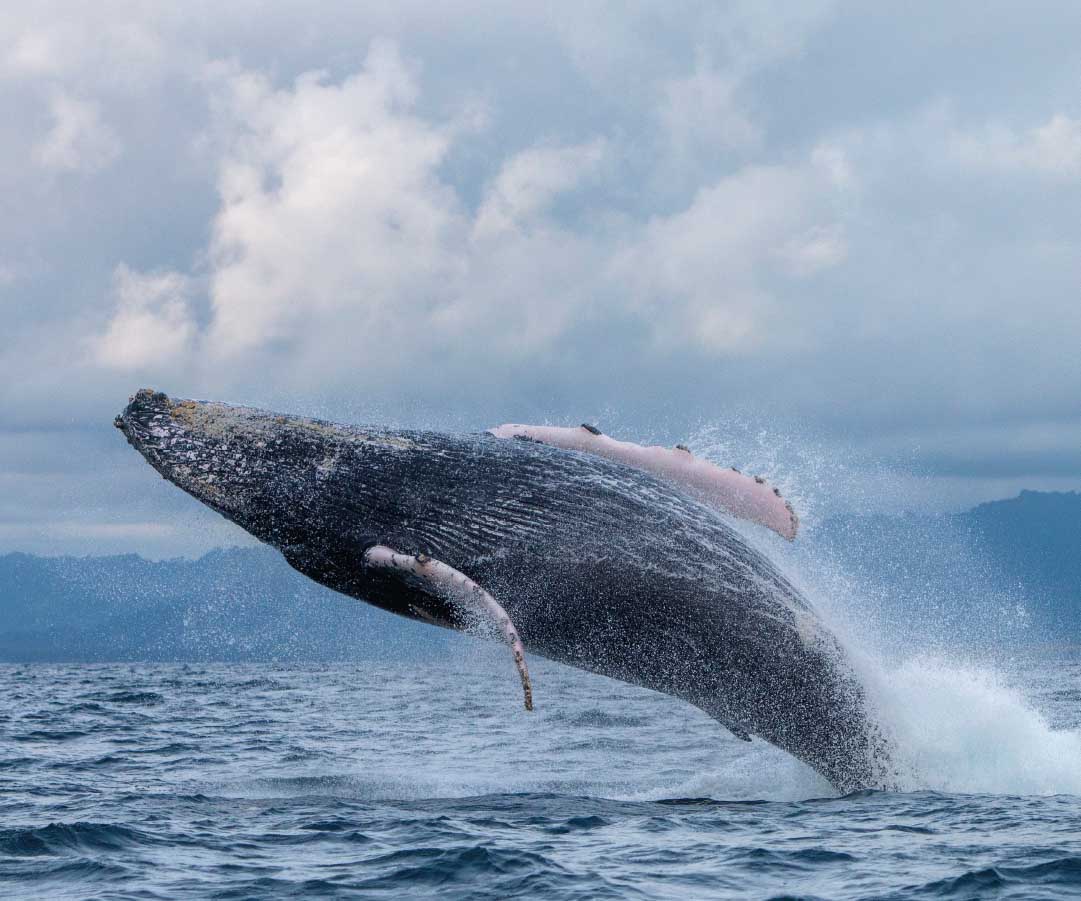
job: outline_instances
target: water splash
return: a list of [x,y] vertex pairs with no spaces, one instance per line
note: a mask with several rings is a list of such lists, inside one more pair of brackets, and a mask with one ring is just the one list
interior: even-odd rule
[[[1022,795],[1081,794],[1081,731],[1055,728],[1029,698],[1035,687],[1009,668],[1016,649],[1034,640],[1022,592],[1004,582],[997,563],[956,519],[946,516],[874,518],[886,508],[917,508],[927,489],[916,476],[868,459],[846,459],[822,442],[732,420],[702,428],[691,441],[693,451],[718,463],[765,476],[792,500],[806,528],[793,545],[754,527],[733,523],[749,542],[778,563],[849,649],[884,728],[892,735],[902,789]],[[738,797],[743,789],[763,789],[762,798],[810,796],[820,789],[806,768],[771,763],[769,785],[761,785],[760,769],[703,776],[700,788]],[[829,519],[836,512],[849,513],[848,518]]]
[[985,667],[967,667],[920,655],[895,666],[882,668],[870,685],[883,719],[894,733],[904,789],[1018,795],[1081,794],[1081,731],[1053,728],[1047,718],[1033,706],[1020,687],[1011,684],[1001,672]]

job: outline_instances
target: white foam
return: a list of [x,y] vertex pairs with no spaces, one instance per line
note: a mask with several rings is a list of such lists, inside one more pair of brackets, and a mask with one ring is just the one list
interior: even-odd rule
[[1081,731],[1056,730],[1019,690],[992,669],[959,666],[933,658],[915,657],[893,668],[883,668],[869,686],[878,703],[883,723],[894,733],[903,789],[1020,795],[1081,794]]
[[722,767],[701,772],[685,780],[631,796],[632,800],[667,798],[706,798],[729,801],[759,800],[776,801],[797,801],[812,798],[835,797],[837,793],[827,780],[807,765],[760,740],[756,740],[751,744],[745,744],[746,752],[733,759],[730,751]]
[[[877,514],[886,506],[913,507],[903,502],[912,485],[910,479],[868,460],[854,461],[826,453],[812,442],[764,429],[754,432],[737,421],[702,429],[692,442],[693,449],[717,462],[753,466],[779,484],[812,524],[811,533],[793,545],[777,541],[762,530],[735,524],[748,540],[782,568],[849,649],[884,728],[893,735],[902,789],[1016,795],[1081,794],[1081,731],[1054,728],[1033,702],[1039,691],[1006,678],[994,659],[1005,660],[1025,638],[1029,623],[1018,588],[1004,584],[994,562],[961,530],[930,520],[911,536],[914,547],[883,545],[854,572],[814,541],[815,510],[837,507]],[[768,798],[814,789],[801,769],[775,768]],[[961,652],[980,654],[979,665],[960,660]],[[752,767],[747,788],[756,788]],[[836,504],[836,493],[843,492],[845,503]],[[1040,676],[1053,675],[1050,662]],[[717,782],[718,793],[733,790]]]

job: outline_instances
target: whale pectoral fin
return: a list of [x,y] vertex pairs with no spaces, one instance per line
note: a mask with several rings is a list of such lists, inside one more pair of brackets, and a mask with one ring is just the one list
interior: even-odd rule
[[400,553],[384,545],[376,544],[368,547],[363,556],[364,562],[369,567],[405,572],[426,582],[434,591],[476,613],[495,626],[512,651],[524,692],[524,704],[527,711],[533,710],[531,681],[525,659],[524,647],[516,629],[508,614],[493,596],[463,573],[447,564],[423,555],[412,555]]
[[616,440],[602,433],[595,426],[585,425],[575,428],[505,424],[488,430],[498,438],[522,438],[565,449],[595,454],[650,473],[685,490],[700,501],[728,513],[766,526],[789,540],[795,539],[800,521],[791,505],[782,498],[778,489],[771,487],[763,478],[746,476],[734,469],[725,469],[693,455],[685,445],[677,445],[675,449],[656,446],[645,446]]

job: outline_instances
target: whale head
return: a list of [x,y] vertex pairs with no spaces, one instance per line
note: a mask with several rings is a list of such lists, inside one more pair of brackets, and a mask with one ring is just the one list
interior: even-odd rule
[[160,475],[263,541],[276,546],[290,556],[302,557],[314,549],[323,555],[346,540],[353,543],[363,535],[380,536],[399,533],[410,512],[403,508],[403,480],[417,469],[402,458],[416,455],[421,449],[409,433],[346,427],[301,417],[286,416],[229,404],[175,399],[150,388],[138,391],[113,423]]

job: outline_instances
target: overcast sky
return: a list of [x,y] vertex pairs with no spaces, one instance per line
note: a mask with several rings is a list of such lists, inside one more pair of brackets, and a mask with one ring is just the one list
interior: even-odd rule
[[1062,3],[489,3],[378,3],[63,3],[5,4],[0,22],[0,551],[194,553],[238,535],[159,480],[111,427],[111,419],[138,386],[350,420],[465,429],[507,421],[595,422],[624,438],[690,442],[724,462],[763,469],[820,517],[836,509],[953,509],[1028,488],[1081,488],[1081,4]]

